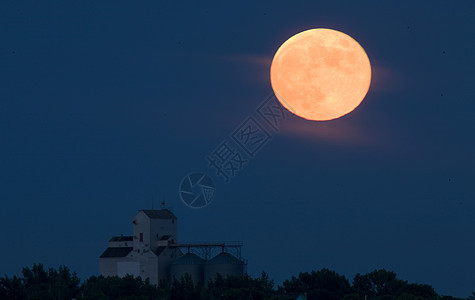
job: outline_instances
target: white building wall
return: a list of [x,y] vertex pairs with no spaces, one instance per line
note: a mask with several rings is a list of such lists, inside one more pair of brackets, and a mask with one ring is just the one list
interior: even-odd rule
[[121,261],[117,262],[117,274],[119,277],[123,277],[127,275],[131,275],[135,277],[139,276],[140,274],[140,263],[135,261]]
[[140,276],[144,280],[149,278],[151,284],[158,284],[158,257],[154,253],[147,249],[144,251],[141,249],[134,249],[129,255],[132,260],[137,263],[138,267],[138,272],[137,276]]
[[122,258],[100,258],[99,261],[99,274],[106,277],[109,276],[116,276],[117,274],[117,263],[122,260],[124,259]]
[[150,243],[152,250],[154,251],[160,246],[159,241],[163,236],[170,235],[172,240],[173,239],[176,243],[178,239],[177,236],[177,220],[173,219],[150,219],[150,234],[151,238]]
[[[143,211],[139,211],[135,216],[133,220],[133,231],[134,233],[133,238],[134,250],[139,249],[143,250],[150,246],[150,219]],[[142,243],[140,240],[140,236],[142,233],[143,239]]]

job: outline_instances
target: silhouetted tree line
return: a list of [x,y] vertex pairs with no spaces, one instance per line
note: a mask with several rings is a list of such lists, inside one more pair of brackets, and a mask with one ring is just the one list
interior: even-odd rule
[[157,299],[177,300],[186,299],[204,299],[208,300],[221,299],[260,299],[279,300],[296,299],[299,294],[306,295],[307,299],[336,300],[351,300],[355,299],[380,300],[423,300],[427,299],[446,300],[475,300],[475,292],[466,299],[438,295],[430,285],[411,283],[398,279],[394,272],[382,269],[373,271],[367,274],[356,274],[351,285],[346,277],[327,269],[316,271],[301,273],[296,277],[284,281],[282,285],[275,288],[272,282],[264,271],[260,278],[252,278],[248,275],[236,277],[232,276],[224,278],[220,275],[206,286],[194,285],[190,276],[185,276],[179,280],[175,280],[170,284],[162,281],[157,287],[146,280],[128,275],[122,278],[115,277],[92,276],[81,283],[79,278],[66,267],[60,266],[58,270],[51,268],[46,270],[42,264],[34,264],[32,268],[25,267],[22,271],[22,277],[14,276],[10,278],[6,276],[0,278],[0,299],[39,299],[43,300],[54,299]]

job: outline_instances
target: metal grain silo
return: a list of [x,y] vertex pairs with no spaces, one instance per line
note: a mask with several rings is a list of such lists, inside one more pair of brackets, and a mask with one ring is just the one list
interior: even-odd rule
[[187,273],[190,275],[192,280],[195,285],[202,284],[203,282],[203,273],[204,265],[205,261],[193,253],[189,253],[172,262],[170,266],[170,282],[172,283],[174,279],[179,280]]
[[225,277],[230,275],[235,276],[240,276],[244,275],[244,268],[245,264],[243,261],[228,253],[222,252],[204,264],[204,283],[207,284],[209,280],[214,280],[218,273]]

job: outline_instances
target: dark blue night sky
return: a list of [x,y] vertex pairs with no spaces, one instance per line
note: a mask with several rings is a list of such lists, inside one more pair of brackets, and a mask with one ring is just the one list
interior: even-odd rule
[[[301,272],[327,267],[351,279],[356,274],[383,268],[395,271],[400,279],[433,285],[438,293],[466,297],[475,290],[475,75],[475,1],[394,2],[368,1],[336,1],[326,4],[302,1],[233,2],[185,1],[162,3],[158,1],[2,1],[0,8],[0,237],[3,242],[0,253],[0,274],[14,275],[37,261],[49,266],[67,265],[83,279],[98,272],[98,258],[112,235],[132,233],[132,218],[138,209],[150,208],[153,197],[156,207],[165,199],[179,219],[179,241],[243,240],[243,255],[248,261],[248,273],[257,277],[264,269],[277,283]],[[334,121],[312,122],[297,118],[287,120],[248,164],[227,184],[207,167],[206,157],[222,142],[272,93],[268,71],[275,51],[290,36],[310,28],[333,28],[354,37],[366,50],[373,70],[372,85],[363,103],[354,112]],[[216,197],[206,209],[189,209],[178,197],[178,184],[187,173],[195,171],[208,171],[216,185]]]

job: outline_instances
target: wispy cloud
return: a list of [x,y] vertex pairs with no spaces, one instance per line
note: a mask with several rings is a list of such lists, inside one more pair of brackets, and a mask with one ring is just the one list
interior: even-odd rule
[[249,54],[232,54],[230,55],[226,55],[222,57],[223,59],[239,63],[243,63],[261,67],[266,67],[269,69],[271,65],[272,61],[272,57],[270,56],[261,55]]
[[[399,90],[405,86],[406,82],[403,75],[397,68],[386,63],[384,61],[372,59],[371,61],[372,71],[372,76],[371,89],[376,92]],[[252,76],[248,77],[252,80],[258,79],[259,82],[264,82],[267,84],[271,81],[269,75],[273,57],[269,55],[245,54],[232,54],[221,56],[221,59],[237,64],[243,65],[247,68],[252,68]]]
[[375,60],[371,62],[372,68],[372,72],[371,85],[370,89],[376,92],[385,91],[391,91],[398,90],[405,87],[405,83],[404,76],[395,67],[391,67],[381,61]]
[[356,122],[340,119],[324,122],[316,122],[296,118],[282,124],[281,129],[282,134],[310,141],[322,141],[334,144],[349,146],[365,146],[376,145],[378,142],[377,133],[372,129],[366,128]]
[[272,56],[259,55],[253,54],[233,54],[221,56],[221,59],[228,61],[235,64],[240,65],[244,67],[249,70],[251,68],[252,72],[247,71],[250,76],[245,76],[253,81],[257,81],[259,83],[265,83],[267,86],[270,82],[270,69],[272,62]]
[[[383,146],[385,138],[381,131],[364,123],[353,117],[343,117],[339,119],[325,122],[315,122],[297,118],[284,123],[281,129],[281,134],[311,141],[324,141],[333,144],[352,147],[355,146],[374,146],[376,145]],[[379,60],[372,60],[372,82],[369,90],[377,92],[387,92],[402,89],[405,85],[404,77],[398,69]],[[234,63],[242,65],[246,68],[252,68],[253,72],[249,78],[254,81],[256,80],[261,83],[270,84],[270,79],[269,74],[272,61],[272,56],[252,54],[231,54],[222,56],[221,59]]]

